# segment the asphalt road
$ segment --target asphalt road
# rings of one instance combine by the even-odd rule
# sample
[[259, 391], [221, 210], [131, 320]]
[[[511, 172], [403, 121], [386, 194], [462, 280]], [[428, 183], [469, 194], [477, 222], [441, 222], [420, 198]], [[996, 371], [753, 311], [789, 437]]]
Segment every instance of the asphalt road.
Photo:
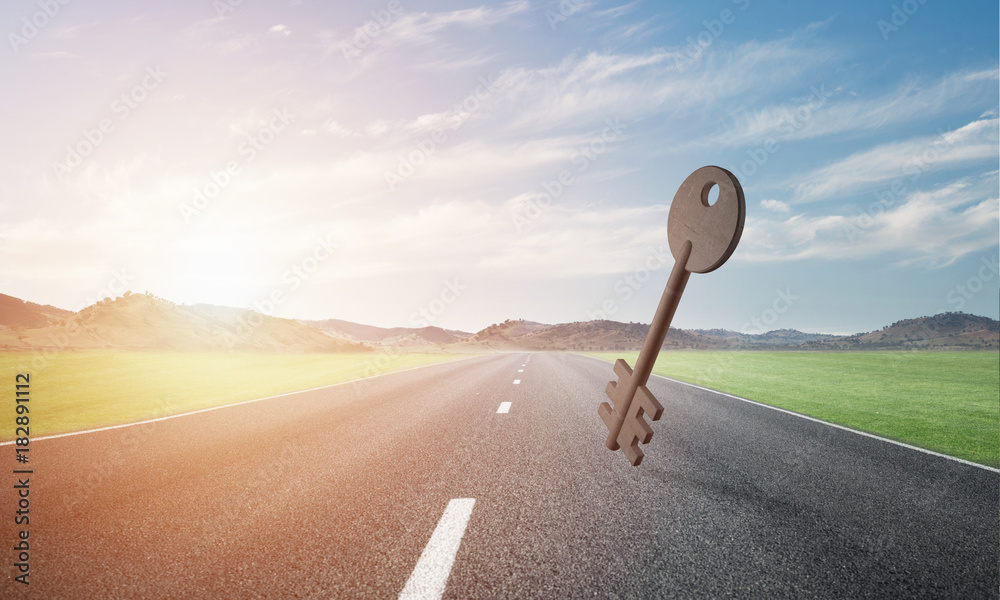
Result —
[[2, 496], [3, 598], [87, 599], [124, 598], [398, 598], [452, 499], [475, 499], [447, 580], [444, 598], [997, 598], [999, 585], [998, 474], [660, 378], [648, 385], [666, 408], [640, 467], [631, 467], [622, 453], [604, 449], [605, 427], [596, 413], [613, 366], [587, 357], [558, 354], [501, 354], [456, 362], [145, 425], [32, 442], [30, 586], [14, 583], [15, 497], [10, 473]]

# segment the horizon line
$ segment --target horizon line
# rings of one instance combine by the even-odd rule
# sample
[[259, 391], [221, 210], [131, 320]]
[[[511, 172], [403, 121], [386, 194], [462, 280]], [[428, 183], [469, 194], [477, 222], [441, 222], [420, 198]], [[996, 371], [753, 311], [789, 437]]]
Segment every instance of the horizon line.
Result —
[[[492, 323], [473, 332], [433, 325], [422, 327], [408, 327], [399, 325], [387, 326], [368, 324], [335, 317], [329, 317], [321, 319], [310, 319], [298, 317], [280, 317], [262, 312], [251, 307], [241, 307], [201, 302], [190, 304], [178, 303], [149, 292], [135, 292], [127, 290], [120, 295], [103, 297], [76, 311], [59, 307], [51, 304], [42, 304], [0, 292], [0, 295], [19, 300], [23, 303], [44, 307], [49, 307], [76, 314], [107, 300], [115, 301], [133, 295], [146, 296], [179, 306], [195, 306], [202, 305], [220, 308], [253, 312], [264, 316], [301, 322], [318, 322], [335, 320], [362, 326], [380, 329], [395, 329], [418, 330], [432, 328], [461, 333], [476, 334], [492, 326], [512, 321], [532, 323], [549, 327], [578, 323], [590, 323], [604, 321], [625, 324], [649, 325], [649, 323], [616, 321], [612, 319], [593, 319], [586, 321], [576, 320], [557, 323], [547, 323], [520, 318], [516, 319], [510, 318]], [[846, 337], [879, 331], [902, 321], [930, 318], [950, 314], [965, 315], [1000, 322], [1000, 320], [988, 316], [960, 311], [944, 311], [936, 314], [902, 318], [881, 328], [868, 331], [852, 332], [807, 331], [793, 328], [779, 328], [755, 333], [728, 329], [721, 327], [706, 327], [686, 328], [670, 326], [674, 330], [701, 332], [716, 330], [750, 336], [766, 335], [778, 331], [791, 331], [812, 335], [828, 335], [836, 337]]]

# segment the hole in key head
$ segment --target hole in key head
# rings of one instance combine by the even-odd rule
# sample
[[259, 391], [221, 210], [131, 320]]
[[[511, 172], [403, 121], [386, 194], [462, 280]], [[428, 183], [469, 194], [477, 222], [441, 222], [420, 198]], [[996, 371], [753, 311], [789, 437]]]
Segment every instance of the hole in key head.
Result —
[[702, 190], [702, 201], [705, 206], [712, 206], [715, 204], [719, 197], [720, 190], [718, 185], [710, 181]]

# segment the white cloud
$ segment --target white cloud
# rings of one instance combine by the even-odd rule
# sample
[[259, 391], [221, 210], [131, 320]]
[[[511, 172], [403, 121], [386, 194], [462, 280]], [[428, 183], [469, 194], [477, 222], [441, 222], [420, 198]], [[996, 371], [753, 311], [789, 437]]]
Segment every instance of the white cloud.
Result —
[[40, 53], [34, 55], [44, 58], [62, 59], [63, 58], [79, 58], [80, 55], [73, 53], [65, 51], [52, 51], [54, 52]]
[[238, 54], [259, 49], [269, 40], [283, 39], [289, 37], [292, 33], [291, 28], [284, 24], [278, 24], [270, 27], [263, 31], [256, 29], [252, 31], [243, 30], [230, 19], [223, 17], [207, 18], [194, 23], [181, 32], [180, 37], [186, 43], [204, 48], [210, 48], [222, 54]]
[[[849, 132], [868, 131], [892, 124], [910, 122], [945, 113], [952, 113], [981, 105], [986, 94], [996, 87], [998, 74], [994, 69], [949, 74], [928, 85], [913, 79], [904, 82], [894, 89], [874, 98], [865, 98], [852, 94], [838, 99], [836, 92], [843, 91], [820, 85], [814, 87], [822, 93], [817, 95], [813, 90], [802, 89], [802, 97], [785, 103], [771, 105], [756, 111], [739, 113], [734, 124], [705, 142], [712, 145], [742, 146], [760, 144], [769, 137], [784, 141], [810, 139]], [[832, 96], [823, 103], [819, 99], [828, 94]]]
[[962, 178], [932, 190], [913, 192], [888, 206], [875, 202], [863, 212], [816, 215], [798, 213], [784, 220], [748, 217], [738, 258], [754, 262], [778, 262], [811, 259], [830, 260], [859, 259], [883, 256], [897, 266], [941, 267], [950, 264], [962, 256], [997, 245], [997, 224], [1000, 219], [1000, 199], [997, 195], [997, 172], [989, 172], [977, 177]]
[[607, 9], [599, 11], [594, 11], [594, 15], [599, 17], [616, 18], [631, 13], [636, 9], [640, 2], [640, 0], [633, 0], [632, 2]]
[[773, 199], [766, 199], [761, 201], [761, 207], [768, 210], [780, 213], [786, 213], [790, 211], [790, 207], [787, 203]]
[[349, 128], [341, 124], [334, 120], [330, 119], [323, 123], [322, 129], [335, 136], [345, 138], [356, 137], [358, 134]]
[[224, 54], [236, 54], [252, 48], [258, 44], [263, 37], [262, 33], [243, 33], [236, 31], [228, 21], [223, 18], [214, 17], [196, 22], [180, 32], [181, 39], [186, 43], [204, 48], [210, 48], [217, 52]]
[[[370, 21], [352, 30], [346, 37], [324, 34], [320, 39], [325, 39], [328, 55], [342, 55], [347, 47], [354, 66], [365, 69], [378, 62], [381, 56], [405, 46], [417, 46], [437, 50], [438, 58], [432, 59], [431, 63], [441, 63], [447, 68], [457, 68], [464, 63], [475, 65], [481, 64], [482, 58], [467, 56], [457, 61], [452, 57], [445, 59], [440, 58], [440, 51], [448, 46], [444, 34], [450, 29], [484, 29], [507, 21], [513, 16], [527, 11], [531, 8], [528, 0], [513, 0], [497, 8], [485, 6], [442, 12], [405, 12], [386, 23], [382, 24]], [[364, 40], [363, 47], [358, 47], [358, 40]]]
[[[512, 223], [511, 214], [522, 199], [515, 198], [506, 204], [498, 206], [479, 201], [453, 201], [435, 204], [385, 220], [366, 218], [340, 223], [335, 237], [343, 242], [345, 254], [351, 256], [351, 271], [338, 270], [339, 276], [365, 277], [423, 270], [457, 270], [472, 267], [478, 271], [515, 273], [524, 278], [568, 278], [629, 271], [641, 264], [651, 248], [663, 248], [668, 253], [664, 228], [648, 229], [650, 220], [666, 221], [666, 206], [574, 211], [552, 209], [539, 216], [530, 230], [520, 235]], [[408, 258], [404, 263], [397, 259], [401, 254]]]
[[567, 122], [579, 122], [600, 114], [601, 118], [617, 114], [647, 114], [660, 105], [667, 95], [679, 95], [681, 90], [672, 90], [662, 77], [672, 59], [672, 55], [661, 50], [639, 55], [591, 53], [582, 57], [571, 55], [554, 67], [532, 68], [515, 67], [505, 70], [499, 78], [513, 113], [507, 118], [511, 129], [527, 129], [554, 128]]
[[897, 179], [914, 180], [927, 172], [977, 164], [986, 160], [996, 161], [1000, 150], [999, 119], [992, 118], [975, 121], [951, 132], [883, 144], [854, 154], [808, 173], [788, 183], [794, 190], [794, 203], [811, 202], [844, 195]]
[[400, 41], [416, 43], [430, 43], [436, 41], [436, 33], [449, 27], [456, 26], [471, 28], [488, 27], [505, 21], [511, 16], [527, 11], [531, 5], [525, 0], [515, 0], [495, 9], [484, 6], [439, 13], [405, 13], [387, 34]]
[[385, 120], [380, 119], [369, 122], [364, 128], [365, 134], [371, 137], [380, 137], [389, 131], [390, 123]]
[[761, 90], [784, 85], [828, 58], [825, 52], [798, 47], [796, 36], [769, 42], [751, 42], [702, 56], [703, 68], [692, 69], [692, 59], [680, 48], [658, 48], [637, 54], [592, 52], [582, 56], [572, 54], [556, 65], [538, 68], [512, 67], [501, 74], [509, 106], [517, 110], [504, 118], [511, 129], [526, 131], [542, 128], [551, 129], [566, 124], [614, 115], [636, 119], [662, 114], [666, 111], [676, 114], [695, 109], [702, 111], [708, 106], [720, 106]]
[[[502, 246], [482, 259], [482, 268], [521, 274], [528, 278], [569, 278], [628, 272], [640, 266], [653, 248], [670, 255], [664, 225], [669, 207], [662, 205], [656, 205], [631, 208], [624, 207], [569, 209], [554, 206], [542, 210], [518, 235], [511, 217], [517, 211], [521, 211], [526, 200], [523, 195], [511, 199], [505, 209], [509, 216], [503, 220], [505, 227], [510, 233]], [[659, 227], [651, 227], [649, 223], [661, 223]]]
[[74, 37], [81, 33], [91, 28], [98, 27], [102, 25], [101, 21], [96, 20], [85, 23], [82, 23], [65, 27], [55, 27], [50, 30], [55, 36], [62, 38], [69, 38]]
[[623, 42], [636, 42], [648, 37], [661, 30], [659, 28], [652, 25], [656, 18], [652, 17], [643, 21], [620, 26], [602, 38], [606, 41]]

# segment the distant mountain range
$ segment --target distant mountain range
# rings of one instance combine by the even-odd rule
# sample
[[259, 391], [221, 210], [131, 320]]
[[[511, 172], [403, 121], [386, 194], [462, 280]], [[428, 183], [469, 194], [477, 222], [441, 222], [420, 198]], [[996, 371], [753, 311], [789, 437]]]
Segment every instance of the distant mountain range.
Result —
[[[1000, 320], [962, 313], [942, 313], [934, 316], [899, 321], [878, 331], [843, 336], [807, 333], [789, 329], [775, 330], [760, 334], [747, 334], [720, 329], [704, 330], [687, 330], [670, 328], [663, 345], [664, 349], [739, 350], [762, 349], [825, 350], [954, 349], [1000, 349]], [[518, 349], [595, 351], [600, 350], [639, 350], [645, 339], [650, 325], [638, 323], [622, 323], [606, 320], [548, 325], [518, 320], [494, 324], [462, 342], [463, 347], [481, 347], [485, 349], [510, 350]]]
[[[327, 352], [368, 351], [386, 347], [417, 350], [456, 351], [569, 350], [573, 351], [636, 350], [642, 347], [649, 325], [601, 320], [550, 325], [521, 320], [507, 320], [474, 333], [432, 327], [414, 328], [383, 328], [335, 319], [316, 321], [299, 321], [263, 315], [251, 310], [202, 304], [181, 306], [152, 295], [128, 293], [116, 299], [105, 299], [76, 313], [46, 305], [41, 305], [0, 294], [0, 350], [66, 349], [250, 350], [276, 352]], [[840, 336], [781, 329], [759, 334], [748, 334], [719, 329], [689, 330], [671, 328], [663, 347], [669, 349], [750, 350], [754, 349], [839, 350], [985, 349], [1000, 350], [1000, 321], [963, 313], [944, 313], [933, 316], [898, 321], [877, 331]]]

